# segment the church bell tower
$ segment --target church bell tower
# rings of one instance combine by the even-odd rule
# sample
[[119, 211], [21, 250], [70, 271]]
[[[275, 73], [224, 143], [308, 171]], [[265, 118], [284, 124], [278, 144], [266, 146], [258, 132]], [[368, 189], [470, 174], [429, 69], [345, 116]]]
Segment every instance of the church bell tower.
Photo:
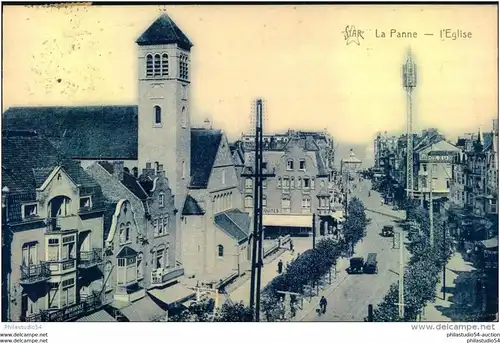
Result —
[[186, 195], [190, 177], [191, 130], [189, 110], [190, 82], [190, 52], [193, 45], [187, 37], [171, 19], [167, 14], [162, 14], [136, 41], [138, 48], [138, 165], [139, 171], [148, 166], [163, 165], [172, 191], [175, 196], [175, 206], [181, 212]]

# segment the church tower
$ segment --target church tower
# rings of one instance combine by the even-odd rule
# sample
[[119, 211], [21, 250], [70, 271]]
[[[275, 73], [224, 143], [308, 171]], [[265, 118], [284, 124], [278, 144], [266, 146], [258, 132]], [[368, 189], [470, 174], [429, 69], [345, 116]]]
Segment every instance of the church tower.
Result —
[[191, 129], [189, 110], [190, 82], [190, 50], [193, 45], [187, 37], [171, 19], [168, 15], [162, 14], [136, 41], [138, 48], [138, 166], [139, 171], [149, 165], [153, 168], [159, 165], [163, 165], [170, 185], [175, 196], [175, 205], [180, 215], [187, 192], [190, 176]]

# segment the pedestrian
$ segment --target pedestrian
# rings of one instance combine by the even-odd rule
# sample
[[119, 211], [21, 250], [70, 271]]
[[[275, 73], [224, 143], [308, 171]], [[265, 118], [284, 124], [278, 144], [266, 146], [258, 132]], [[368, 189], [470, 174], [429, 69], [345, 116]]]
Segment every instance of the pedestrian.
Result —
[[277, 267], [278, 265], [278, 273], [281, 274], [283, 270], [283, 263], [281, 259], [280, 258], [280, 262], [279, 260]]
[[294, 241], [290, 240], [290, 249], [293, 255], [294, 249], [294, 247], [293, 242]]
[[326, 313], [327, 301], [325, 297], [323, 295], [322, 297], [319, 304], [320, 306], [321, 311], [324, 315]]

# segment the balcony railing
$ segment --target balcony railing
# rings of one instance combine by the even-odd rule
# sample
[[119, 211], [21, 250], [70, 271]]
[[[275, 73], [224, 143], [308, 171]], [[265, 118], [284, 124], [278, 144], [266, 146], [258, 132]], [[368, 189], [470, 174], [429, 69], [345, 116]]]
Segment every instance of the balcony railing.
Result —
[[175, 279], [178, 277], [182, 276], [184, 273], [184, 268], [181, 266], [176, 266], [171, 268], [160, 270], [162, 269], [153, 270], [151, 274], [151, 285], [153, 286], [157, 286], [166, 284], [166, 283]]
[[102, 254], [102, 249], [98, 248], [94, 248], [90, 251], [80, 251], [80, 256], [78, 266], [80, 268], [91, 268], [103, 263]]
[[27, 266], [23, 265], [20, 266], [20, 284], [34, 284], [40, 282], [48, 281], [50, 278], [50, 270], [45, 262], [40, 262], [40, 264], [32, 265]]
[[31, 315], [27, 317], [21, 317], [21, 321], [30, 322], [64, 322], [73, 320], [89, 312], [92, 312], [101, 308], [103, 304], [102, 303], [100, 295], [97, 293], [92, 294], [78, 303], [66, 307], [62, 309], [56, 310], [42, 310], [38, 313]]
[[51, 217], [47, 218], [47, 230], [50, 232], [65, 230], [77, 229], [78, 227], [78, 217], [74, 215], [69, 216]]
[[59, 273], [68, 271], [72, 269], [76, 268], [76, 259], [72, 258], [69, 259], [64, 261], [48, 261], [50, 271], [54, 273]]

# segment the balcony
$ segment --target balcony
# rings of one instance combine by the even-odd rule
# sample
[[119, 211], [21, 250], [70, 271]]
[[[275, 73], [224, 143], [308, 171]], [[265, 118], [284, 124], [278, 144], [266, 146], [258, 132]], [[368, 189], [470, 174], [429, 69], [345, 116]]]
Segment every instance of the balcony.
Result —
[[78, 266], [78, 268], [87, 269], [92, 268], [103, 263], [102, 254], [102, 249], [98, 248], [94, 248], [90, 251], [80, 251], [80, 256]]
[[183, 275], [184, 275], [184, 268], [178, 264], [177, 266], [170, 268], [161, 269], [153, 270], [151, 274], [151, 286], [155, 287], [158, 286], [162, 286], [175, 279]]
[[68, 230], [77, 229], [78, 227], [78, 216], [74, 215], [70, 216], [51, 217], [47, 218], [47, 231], [50, 232], [58, 232], [64, 230]]
[[95, 293], [87, 297], [80, 302], [66, 307], [62, 309], [55, 310], [43, 310], [38, 313], [32, 315], [28, 317], [22, 317], [20, 321], [29, 322], [65, 322], [73, 320], [87, 313], [95, 311], [99, 309], [103, 306], [99, 293]]
[[64, 273], [69, 272], [75, 269], [76, 269], [76, 259], [72, 258], [64, 261], [48, 261], [50, 271], [54, 274]]
[[311, 188], [302, 188], [302, 193], [305, 194], [309, 194], [311, 192]]
[[40, 262], [40, 264], [27, 266], [21, 265], [20, 268], [20, 283], [26, 285], [30, 285], [50, 280], [50, 274], [51, 274], [50, 270], [45, 262]]

